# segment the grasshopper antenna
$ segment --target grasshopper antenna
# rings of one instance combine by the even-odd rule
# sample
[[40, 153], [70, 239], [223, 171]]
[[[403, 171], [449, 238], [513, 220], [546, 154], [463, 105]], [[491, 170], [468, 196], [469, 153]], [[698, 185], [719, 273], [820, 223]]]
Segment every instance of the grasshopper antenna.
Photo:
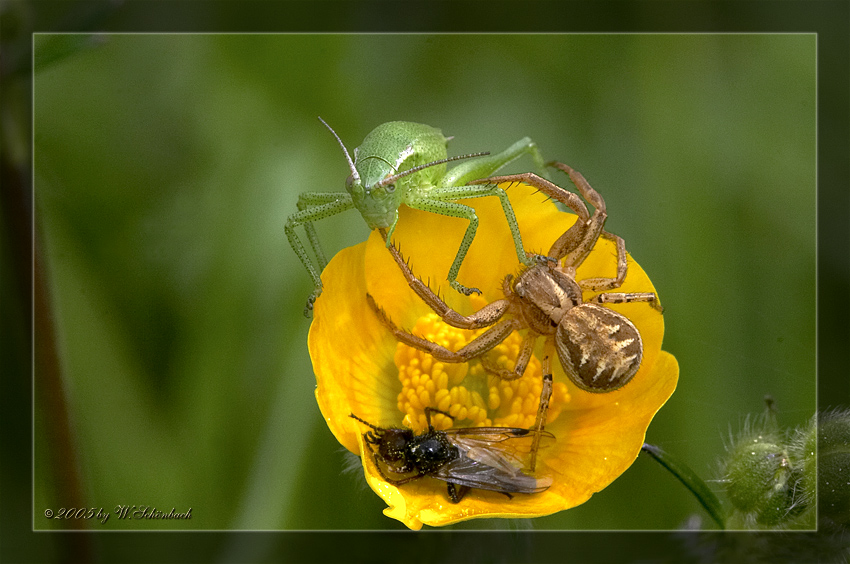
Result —
[[359, 174], [345, 146], [339, 137], [333, 129], [318, 115], [318, 119], [327, 127], [327, 129], [331, 132], [338, 142], [344, 152], [347, 161], [350, 168], [353, 179], [355, 182], [359, 182], [360, 180]]
[[426, 168], [437, 165], [446, 163], [452, 161], [479, 157], [489, 155], [491, 152], [480, 152], [451, 157], [434, 161], [421, 165], [417, 166], [405, 171], [388, 177], [382, 180], [378, 185], [383, 185], [392, 184], [400, 178], [414, 173]]

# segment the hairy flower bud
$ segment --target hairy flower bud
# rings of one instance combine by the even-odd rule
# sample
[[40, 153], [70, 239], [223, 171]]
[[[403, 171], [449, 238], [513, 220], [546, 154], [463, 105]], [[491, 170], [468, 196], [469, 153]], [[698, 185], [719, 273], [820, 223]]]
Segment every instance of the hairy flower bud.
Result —
[[759, 436], [749, 441], [741, 441], [732, 451], [726, 468], [727, 478], [727, 494], [736, 508], [744, 512], [756, 512], [763, 508], [788, 479], [785, 473], [787, 462], [783, 448], [770, 441], [765, 441], [763, 437]]
[[780, 438], [769, 432], [750, 431], [741, 436], [729, 451], [728, 458], [725, 463], [726, 492], [735, 509], [743, 514], [744, 520], [763, 526], [771, 527], [784, 524], [799, 513], [806, 505], [800, 494], [799, 485], [802, 475], [800, 466], [790, 454]]
[[845, 531], [850, 530], [850, 410], [828, 412], [821, 414], [819, 425], [817, 458], [818, 502], [819, 515], [826, 526], [834, 526]]

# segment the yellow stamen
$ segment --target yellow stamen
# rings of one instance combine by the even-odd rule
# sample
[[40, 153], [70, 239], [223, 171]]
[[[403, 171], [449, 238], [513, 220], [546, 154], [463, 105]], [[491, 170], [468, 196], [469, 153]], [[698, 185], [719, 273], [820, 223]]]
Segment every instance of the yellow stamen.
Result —
[[[490, 426], [532, 427], [535, 422], [542, 385], [541, 362], [533, 355], [522, 378], [511, 380], [503, 380], [486, 371], [478, 359], [458, 364], [438, 362], [426, 353], [399, 343], [395, 357], [402, 389], [398, 396], [398, 408], [404, 415], [403, 424], [419, 431], [426, 429], [425, 407], [430, 407], [449, 413], [451, 417], [434, 414], [431, 421], [435, 428]], [[418, 318], [412, 332], [441, 343], [451, 350], [458, 350], [486, 330], [466, 331], [454, 328], [446, 324], [433, 312]], [[513, 333], [502, 343], [485, 355], [489, 363], [501, 368], [510, 370], [514, 368], [522, 340], [519, 334]], [[554, 421], [570, 398], [566, 384], [562, 382], [555, 382], [546, 423]]]

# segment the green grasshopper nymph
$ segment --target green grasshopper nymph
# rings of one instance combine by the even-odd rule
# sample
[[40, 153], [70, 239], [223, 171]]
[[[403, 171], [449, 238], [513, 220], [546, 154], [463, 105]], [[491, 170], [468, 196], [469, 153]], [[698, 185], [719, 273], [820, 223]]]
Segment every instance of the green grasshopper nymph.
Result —
[[[466, 185], [470, 182], [487, 177], [525, 153], [530, 154], [539, 170], [545, 169], [541, 154], [530, 138], [525, 137], [498, 154], [478, 153], [448, 158], [446, 147], [451, 137], [445, 137], [440, 130], [426, 125], [408, 122], [389, 122], [376, 127], [354, 151], [353, 160], [340, 138], [328, 124], [319, 118], [335, 137], [343, 150], [351, 173], [346, 182], [346, 192], [306, 192], [299, 195], [297, 212], [288, 217], [285, 229], [290, 244], [314, 281], [315, 289], [308, 300], [305, 315], [309, 316], [315, 300], [322, 292], [321, 272], [327, 263], [312, 222], [332, 216], [354, 207], [360, 212], [370, 229], [388, 229], [387, 246], [398, 219], [398, 210], [401, 204], [417, 209], [442, 215], [466, 219], [469, 223], [447, 278], [452, 288], [466, 295], [480, 292], [477, 288], [467, 287], [457, 282], [457, 275], [476, 233], [479, 220], [473, 208], [456, 202], [460, 199], [494, 196], [498, 197], [510, 228], [519, 261], [530, 267], [530, 260], [525, 253], [516, 219], [506, 193], [495, 185]], [[294, 230], [302, 223], [318, 264], [314, 264]], [[445, 163], [461, 159], [471, 159], [447, 171]]]

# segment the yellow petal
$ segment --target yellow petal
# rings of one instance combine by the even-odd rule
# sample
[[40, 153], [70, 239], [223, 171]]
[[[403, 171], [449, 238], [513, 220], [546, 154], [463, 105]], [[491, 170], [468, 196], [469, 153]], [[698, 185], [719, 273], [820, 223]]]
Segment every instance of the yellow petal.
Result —
[[[316, 301], [313, 320], [308, 337], [308, 345], [317, 381], [316, 396], [321, 411], [331, 431], [340, 443], [353, 452], [359, 452], [357, 427], [348, 416], [353, 413], [367, 420], [378, 423], [386, 422], [386, 415], [395, 409], [396, 395], [401, 386], [388, 367], [394, 367], [395, 342], [387, 338], [386, 331], [375, 317], [365, 300], [364, 256], [366, 248], [364, 243], [344, 250], [334, 257], [323, 275], [324, 294]], [[355, 296], [360, 299], [334, 299], [334, 296]], [[337, 277], [336, 272], [345, 273]]]

